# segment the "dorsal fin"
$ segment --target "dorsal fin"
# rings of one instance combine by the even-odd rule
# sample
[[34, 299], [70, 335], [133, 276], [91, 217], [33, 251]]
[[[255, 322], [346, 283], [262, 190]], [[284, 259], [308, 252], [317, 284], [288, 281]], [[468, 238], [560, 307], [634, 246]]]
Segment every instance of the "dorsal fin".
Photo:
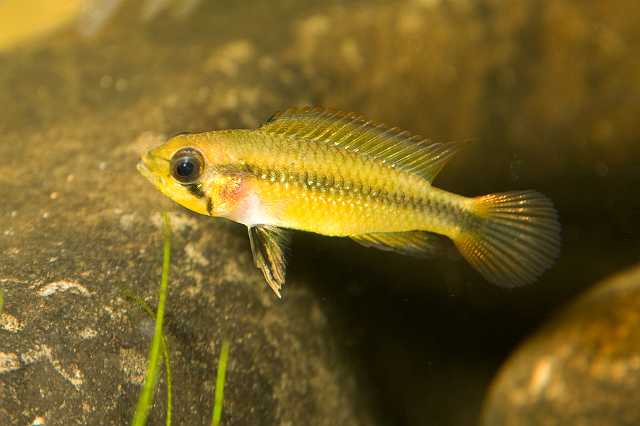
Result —
[[357, 113], [349, 113], [316, 107], [297, 107], [278, 113], [271, 117], [259, 130], [267, 132], [314, 142], [324, 143], [362, 156], [394, 168], [419, 175], [430, 182], [434, 179], [447, 162], [459, 150], [461, 143], [434, 143], [426, 139], [395, 127], [391, 128], [374, 122]]

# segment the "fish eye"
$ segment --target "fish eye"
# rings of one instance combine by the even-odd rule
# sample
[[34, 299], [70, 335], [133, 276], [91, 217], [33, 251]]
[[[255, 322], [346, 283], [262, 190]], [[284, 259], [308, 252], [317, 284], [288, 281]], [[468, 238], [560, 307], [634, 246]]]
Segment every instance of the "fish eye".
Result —
[[202, 155], [196, 150], [192, 148], [185, 148], [176, 152], [171, 159], [171, 173], [174, 179], [183, 184], [189, 184], [195, 182], [201, 175], [203, 170], [204, 162]]

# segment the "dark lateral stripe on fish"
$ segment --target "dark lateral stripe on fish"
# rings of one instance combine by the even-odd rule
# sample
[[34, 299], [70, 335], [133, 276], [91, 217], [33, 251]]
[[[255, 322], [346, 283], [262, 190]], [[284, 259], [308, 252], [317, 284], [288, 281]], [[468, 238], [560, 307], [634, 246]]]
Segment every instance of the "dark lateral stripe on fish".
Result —
[[209, 214], [211, 215], [213, 211], [213, 205], [212, 198], [208, 196], [207, 199], [207, 203], [206, 207]]
[[188, 189], [190, 193], [199, 198], [201, 198], [205, 197], [205, 193], [202, 188], [201, 184], [189, 184], [185, 186], [188, 188]]
[[291, 184], [304, 186], [309, 191], [325, 190], [332, 191], [341, 191], [346, 195], [368, 197], [377, 200], [402, 204], [413, 204], [417, 205], [412, 198], [406, 198], [405, 193], [390, 193], [384, 190], [359, 183], [341, 180], [337, 183], [334, 176], [325, 176], [307, 172], [302, 173], [292, 172], [281, 172], [267, 169], [263, 169], [253, 166], [248, 166], [251, 175], [257, 179], [263, 180], [275, 184]]
[[388, 192], [382, 189], [353, 182], [345, 181], [336, 184], [334, 176], [321, 176], [308, 172], [302, 173], [270, 170], [251, 165], [246, 165], [245, 170], [256, 179], [260, 179], [275, 184], [283, 184], [287, 183], [304, 186], [309, 191], [325, 190], [330, 192], [342, 190], [344, 194], [353, 198], [369, 199], [373, 202], [384, 204], [393, 204], [408, 210], [426, 212], [443, 216], [455, 213], [459, 217], [472, 217], [469, 213], [454, 204], [444, 203], [435, 204], [433, 200], [410, 197], [403, 192]]

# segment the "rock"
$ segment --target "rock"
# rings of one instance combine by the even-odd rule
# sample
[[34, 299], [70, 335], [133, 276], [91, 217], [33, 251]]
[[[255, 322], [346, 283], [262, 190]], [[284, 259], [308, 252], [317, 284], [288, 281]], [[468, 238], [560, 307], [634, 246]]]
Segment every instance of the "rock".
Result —
[[501, 370], [485, 407], [484, 425], [581, 425], [616, 426], [640, 424], [640, 407], [637, 396], [640, 392], [640, 315], [637, 310], [640, 305], [640, 266], [600, 284], [558, 315], [519, 348]]
[[[0, 161], [0, 286], [6, 303], [0, 319], [0, 424], [9, 425], [129, 424], [141, 386], [154, 324], [131, 294], [155, 307], [161, 267], [160, 210], [170, 210], [174, 236], [166, 325], [173, 371], [173, 424], [210, 424], [216, 368], [222, 339], [231, 340], [223, 419], [227, 425], [333, 425], [376, 424], [367, 407], [367, 386], [359, 386], [347, 356], [334, 350], [333, 335], [326, 313], [307, 285], [294, 278], [289, 281], [282, 301], [275, 298], [252, 261], [246, 232], [240, 225], [198, 217], [170, 203], [135, 171], [140, 154], [173, 132], [231, 126], [254, 126], [280, 106], [304, 99], [288, 99], [287, 91], [300, 82], [295, 76], [281, 83], [281, 65], [269, 62], [267, 52], [253, 40], [232, 31], [218, 31], [214, 37], [200, 38], [183, 29], [194, 26], [220, 28], [239, 10], [231, 8], [225, 17], [218, 14], [190, 15], [190, 27], [171, 15], [134, 26], [127, 16], [139, 16], [134, 2], [129, 2], [92, 39], [70, 32], [60, 33], [26, 48], [4, 53], [0, 60], [0, 101], [10, 108], [3, 108]], [[164, 424], [164, 378], [156, 395], [151, 424]]]

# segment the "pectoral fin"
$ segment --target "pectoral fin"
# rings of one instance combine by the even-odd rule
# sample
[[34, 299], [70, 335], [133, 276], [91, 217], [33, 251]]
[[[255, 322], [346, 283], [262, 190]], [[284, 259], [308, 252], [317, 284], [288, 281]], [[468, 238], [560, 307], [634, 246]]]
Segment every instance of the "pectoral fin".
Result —
[[363, 246], [376, 248], [382, 250], [395, 252], [416, 257], [430, 257], [441, 251], [444, 243], [445, 237], [432, 233], [424, 231], [407, 231], [409, 232], [386, 233], [373, 233], [356, 235], [349, 237]]
[[262, 271], [267, 283], [278, 297], [281, 298], [280, 290], [285, 282], [286, 266], [286, 249], [290, 240], [290, 232], [278, 227], [266, 225], [256, 225], [248, 228], [248, 232], [255, 265]]

